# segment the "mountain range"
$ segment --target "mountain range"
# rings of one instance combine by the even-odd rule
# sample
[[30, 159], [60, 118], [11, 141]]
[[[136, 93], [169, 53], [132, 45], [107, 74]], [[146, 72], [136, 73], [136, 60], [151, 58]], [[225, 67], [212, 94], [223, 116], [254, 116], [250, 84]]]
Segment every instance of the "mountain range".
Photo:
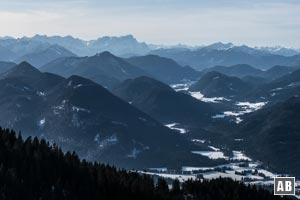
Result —
[[109, 163], [129, 168], [130, 167], [181, 166], [183, 163], [192, 164], [214, 163], [207, 158], [197, 155], [191, 153], [189, 149], [193, 148], [193, 144], [183, 138], [176, 132], [164, 126], [156, 120], [133, 106], [117, 97], [101, 86], [90, 80], [74, 75], [68, 78], [49, 73], [43, 73], [26, 62], [24, 62], [1, 74], [0, 81], [0, 110], [2, 114], [0, 117], [0, 123], [2, 127], [20, 130], [24, 136], [36, 136], [47, 139], [52, 142], [62, 146], [64, 150], [76, 150], [81, 157], [90, 160], [100, 160], [105, 163]]
[[264, 70], [272, 67], [276, 65], [290, 66], [294, 66], [299, 65], [300, 61], [300, 57], [298, 54], [294, 56], [288, 56], [276, 55], [260, 51], [259, 50], [244, 46], [238, 46], [232, 48], [219, 50], [215, 49], [206, 48], [202, 48], [194, 50], [186, 49], [159, 49], [151, 51], [151, 54], [158, 55], [163, 57], [170, 58], [182, 65], [188, 65], [198, 70], [201, 70], [219, 65], [228, 66], [240, 64], [245, 64], [253, 66], [258, 69], [262, 69]]
[[[4, 37], [0, 39], [0, 61], [9, 61], [18, 62], [25, 61], [29, 62], [37, 67], [39, 67], [59, 57], [67, 57], [76, 55], [81, 56], [91, 56], [104, 51], [108, 51], [117, 56], [126, 57], [141, 56], [151, 54], [172, 59], [183, 66], [187, 65], [197, 70], [200, 70], [218, 65], [222, 65], [227, 66], [239, 64], [246, 64], [251, 65], [259, 69], [267, 69], [276, 65], [290, 66], [299, 65], [300, 61], [299, 55], [300, 50], [281, 47], [250, 47], [245, 45], [237, 46], [231, 43], [226, 44], [219, 42], [210, 45], [193, 47], [185, 45], [178, 45], [168, 46], [148, 44], [144, 42], [140, 42], [131, 35], [116, 37], [111, 37], [107, 36], [99, 38], [95, 40], [83, 40], [69, 36], [56, 36], [36, 35], [32, 37], [25, 37], [16, 39], [11, 37]], [[40, 56], [44, 59], [39, 59], [39, 53], [43, 53]], [[50, 51], [46, 49], [51, 48]]]
[[124, 59], [116, 56], [108, 52], [103, 52], [90, 57], [66, 57], [57, 59], [39, 68], [43, 71], [54, 73], [66, 77], [73, 75], [79, 75], [90, 79], [106, 87], [111, 88], [114, 86], [127, 79], [134, 78], [141, 76], [148, 76], [153, 77], [168, 84], [183, 82], [189, 80], [197, 80], [201, 73], [189, 67], [182, 67], [172, 60], [156, 56], [147, 56], [135, 57], [128, 59]]

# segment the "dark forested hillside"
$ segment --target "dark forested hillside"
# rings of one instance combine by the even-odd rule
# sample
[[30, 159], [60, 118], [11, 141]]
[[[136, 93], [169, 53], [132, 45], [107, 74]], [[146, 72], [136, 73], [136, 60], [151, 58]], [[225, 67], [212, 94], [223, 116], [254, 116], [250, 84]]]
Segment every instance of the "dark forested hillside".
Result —
[[133, 79], [129, 79], [123, 82], [119, 85], [113, 89], [114, 94], [125, 100], [151, 116], [156, 119], [163, 123], [172, 123], [177, 122], [190, 125], [200, 125], [207, 124], [211, 122], [211, 116], [217, 113], [217, 109], [216, 109], [209, 104], [198, 100], [190, 96], [190, 95], [179, 92], [174, 91], [171, 87], [163, 83], [151, 78], [143, 76]]
[[299, 132], [300, 128], [300, 97], [291, 97], [287, 101], [270, 106], [246, 116], [244, 120], [240, 125], [240, 129], [237, 137], [244, 138], [244, 142], [241, 144], [251, 156], [264, 161], [269, 167], [281, 173], [287, 173], [294, 174], [298, 176], [300, 175], [300, 164], [299, 157], [300, 151], [299, 147], [300, 143], [300, 136]]
[[180, 183], [176, 179], [173, 183], [171, 190], [164, 179], [158, 179], [156, 185], [150, 176], [146, 175], [140, 175], [136, 173], [118, 169], [97, 163], [90, 163], [85, 161], [81, 161], [75, 153], [63, 153], [61, 149], [55, 145], [50, 145], [44, 140], [33, 139], [30, 137], [24, 141], [20, 134], [16, 137], [15, 132], [7, 130], [0, 129], [0, 199], [14, 200], [24, 199], [22, 200], [51, 199], [65, 199], [88, 200], [99, 199], [105, 200], [124, 199], [138, 200], [163, 199], [208, 199], [212, 200], [233, 199], [239, 200], [281, 199], [280, 197], [271, 195], [268, 191], [246, 186], [241, 183], [228, 179], [218, 179], [210, 181], [188, 181], [180, 187]]

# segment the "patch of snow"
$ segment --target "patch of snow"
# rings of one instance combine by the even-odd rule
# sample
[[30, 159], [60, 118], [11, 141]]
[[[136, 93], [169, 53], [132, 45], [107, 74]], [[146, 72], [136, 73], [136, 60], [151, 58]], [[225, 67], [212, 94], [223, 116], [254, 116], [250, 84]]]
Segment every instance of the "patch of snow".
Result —
[[244, 102], [238, 102], [236, 105], [241, 107], [247, 110], [247, 109], [251, 109], [251, 111], [255, 111], [260, 109], [268, 103], [269, 102], [260, 102], [256, 103]]
[[210, 148], [215, 151], [220, 151], [220, 149], [212, 146], [207, 146]]
[[206, 179], [216, 179], [220, 177], [225, 178], [231, 178], [231, 179], [240, 181], [242, 180], [242, 176], [241, 175], [237, 175], [233, 173], [216, 172], [215, 172], [205, 172], [207, 173], [203, 173], [203, 177]]
[[174, 127], [178, 125], [178, 123], [172, 123], [170, 124], [166, 124], [165, 126], [173, 130], [175, 130], [182, 134], [184, 134], [188, 132], [186, 129], [182, 128]]
[[[118, 137], [114, 134], [110, 136], [108, 136], [104, 138], [101, 141], [100, 134], [95, 135], [98, 137], [96, 138], [95, 136], [94, 140], [96, 139], [100, 149], [103, 149], [108, 146], [114, 145], [118, 143]], [[97, 136], [98, 135], [100, 136]]]
[[225, 154], [224, 153], [220, 151], [191, 151], [193, 154], [197, 154], [208, 157], [209, 158], [214, 160], [215, 159], [224, 159], [228, 160], [228, 157], [223, 155]]
[[75, 86], [74, 85], [74, 89], [84, 86], [81, 84], [79, 84]]
[[189, 88], [193, 83], [194, 82], [188, 82], [186, 83], [174, 84], [170, 85], [176, 92], [181, 91], [187, 91]]
[[233, 151], [232, 154], [233, 152], [233, 156], [232, 160], [243, 160], [252, 161], [252, 159], [248, 157], [243, 153], [240, 151]]
[[44, 127], [46, 120], [47, 119], [43, 118], [39, 121], [39, 125], [41, 128]]
[[200, 92], [189, 92], [191, 96], [199, 100], [204, 102], [215, 103], [220, 103], [222, 101], [230, 101], [230, 99], [226, 99], [225, 97], [214, 97], [210, 98], [204, 97], [204, 95]]
[[225, 114], [217, 114], [213, 116], [210, 118], [216, 119], [225, 118]]
[[147, 168], [152, 171], [156, 171], [160, 173], [165, 172], [169, 171], [168, 170], [167, 168]]
[[193, 175], [176, 174], [160, 173], [154, 173], [150, 172], [138, 171], [140, 173], [151, 175], [156, 175], [160, 177], [173, 179], [177, 179], [181, 182], [184, 182], [190, 179], [195, 180], [197, 179], [197, 177]]
[[235, 139], [233, 140], [235, 141], [243, 141], [245, 139], [237, 138]]
[[194, 139], [193, 139], [190, 141], [197, 143], [203, 143], [201, 144], [205, 143], [206, 140]]
[[127, 157], [132, 158], [137, 158], [138, 155], [141, 151], [136, 148], [133, 148], [133, 149], [129, 155], [127, 155]]
[[181, 171], [189, 172], [198, 171], [212, 170], [215, 168], [213, 167], [195, 167], [183, 166], [181, 169]]
[[148, 120], [142, 117], [139, 117], [138, 119], [144, 122], [145, 122], [147, 121]]
[[45, 96], [45, 93], [40, 91], [38, 91], [37, 94], [39, 96]]
[[99, 133], [97, 133], [94, 138], [95, 143], [96, 142], [99, 142], [100, 141], [100, 137]]
[[272, 91], [278, 91], [284, 89], [282, 88], [276, 88], [274, 89], [270, 90]]
[[300, 82], [293, 82], [289, 84], [288, 87], [296, 87], [300, 86]]
[[77, 106], [72, 106], [72, 111], [80, 112], [78, 111], [90, 113], [90, 111], [84, 108], [76, 107]]

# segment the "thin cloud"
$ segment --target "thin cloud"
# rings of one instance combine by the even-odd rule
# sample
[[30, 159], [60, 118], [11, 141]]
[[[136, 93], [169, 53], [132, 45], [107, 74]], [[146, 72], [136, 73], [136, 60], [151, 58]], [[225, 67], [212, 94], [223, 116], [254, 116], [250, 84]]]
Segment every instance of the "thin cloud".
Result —
[[189, 3], [177, 0], [158, 0], [150, 1], [142, 0], [138, 1], [134, 0], [124, 1], [113, 0], [111, 1], [97, 1], [93, 0], [79, 1], [69, 0], [59, 1], [55, 0], [36, 3], [38, 1], [21, 1], [13, 0], [7, 3], [0, 3], [0, 26], [6, 28], [1, 28], [0, 33], [1, 36], [8, 35], [20, 37], [24, 35], [31, 36], [37, 33], [52, 35], [71, 35], [86, 39], [92, 39], [106, 35], [118, 35], [133, 34], [139, 39], [150, 43], [169, 44], [175, 44], [180, 43], [194, 45], [206, 44], [218, 41], [229, 42], [233, 42], [239, 44], [246, 44], [254, 46], [261, 45], [282, 45], [287, 46], [300, 47], [300, 41], [299, 37], [300, 33], [300, 5], [299, 1], [288, 0], [283, 2], [278, 0], [250, 1], [220, 0], [222, 1], [202, 1], [191, 0]]

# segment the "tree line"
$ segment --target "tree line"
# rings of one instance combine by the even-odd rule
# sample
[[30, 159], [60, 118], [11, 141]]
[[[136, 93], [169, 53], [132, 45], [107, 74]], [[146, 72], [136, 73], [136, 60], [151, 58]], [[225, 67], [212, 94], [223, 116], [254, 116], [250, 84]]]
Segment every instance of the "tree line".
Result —
[[58, 200], [62, 199], [71, 200], [118, 200], [176, 200], [194, 199], [213, 200], [232, 200], [281, 199], [279, 196], [274, 196], [266, 190], [256, 188], [255, 186], [247, 186], [239, 182], [228, 179], [221, 178], [209, 181], [203, 180], [189, 180], [184, 183], [180, 184], [178, 180], [174, 181], [170, 189], [165, 179], [159, 178], [155, 183], [151, 176], [128, 171], [96, 162], [88, 162], [80, 159], [75, 152], [63, 152], [61, 148], [55, 145], [51, 145], [43, 139], [29, 137], [24, 140], [19, 132], [18, 136], [14, 131], [0, 128], [0, 199], [7, 200]]

